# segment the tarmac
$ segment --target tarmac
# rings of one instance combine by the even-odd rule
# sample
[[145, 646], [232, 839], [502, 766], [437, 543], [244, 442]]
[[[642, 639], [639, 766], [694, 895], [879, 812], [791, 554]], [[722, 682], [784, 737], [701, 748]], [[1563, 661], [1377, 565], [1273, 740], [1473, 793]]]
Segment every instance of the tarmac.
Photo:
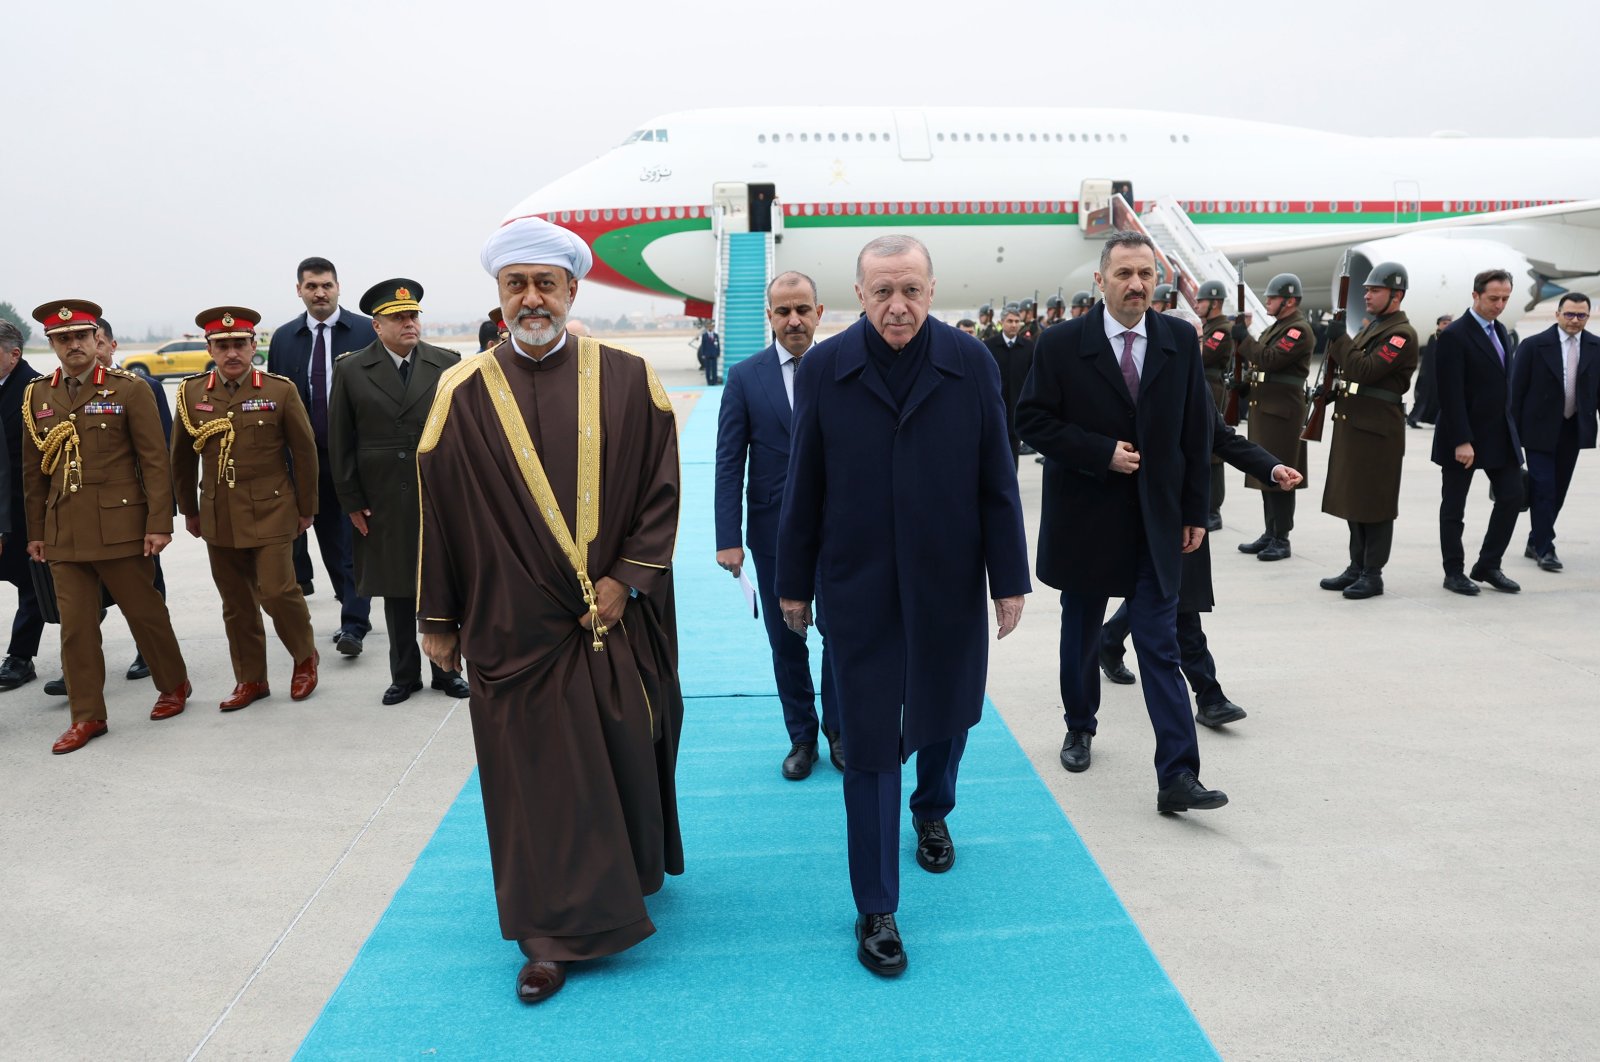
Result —
[[[1599, 647], [1594, 620], [1600, 600], [1600, 458], [1584, 453], [1557, 531], [1565, 572], [1543, 573], [1521, 555], [1525, 516], [1503, 566], [1524, 591], [1464, 598], [1442, 590], [1435, 516], [1439, 481], [1423, 430], [1409, 432], [1399, 521], [1384, 597], [1353, 603], [1316, 585], [1346, 564], [1346, 525], [1318, 511], [1327, 445], [1313, 445], [1289, 560], [1264, 564], [1233, 549], [1260, 532], [1258, 497], [1232, 472], [1212, 555], [1219, 608], [1204, 619], [1225, 691], [1250, 717], [1219, 732], [1201, 730], [1204, 782], [1230, 793], [1225, 809], [1163, 817], [1154, 810], [1153, 739], [1138, 687], [1105, 686], [1093, 767], [1079, 776], [1061, 770], [1055, 592], [1037, 583], [1018, 631], [993, 650], [988, 693], [1224, 1059], [1587, 1059], [1600, 1056], [1600, 921], [1593, 916], [1600, 855], [1593, 828], [1600, 786]], [[341, 659], [330, 644], [339, 613], [320, 568], [310, 607], [323, 652], [321, 686], [307, 702], [288, 700], [288, 655], [272, 642], [273, 698], [226, 716], [213, 707], [233, 684], [203, 544], [181, 532], [164, 555], [173, 617], [196, 689], [187, 712], [164, 723], [146, 719], [155, 690], [120, 677], [135, 649], [118, 612], [104, 622], [111, 732], [70, 757], [48, 753], [68, 721], [66, 705], [40, 688], [56, 673], [57, 629], [47, 628], [37, 681], [0, 696], [0, 768], [10, 780], [0, 820], [6, 963], [0, 969], [1, 1058], [284, 1058], [292, 1055], [474, 766], [467, 706], [429, 689], [386, 709], [387, 640], [380, 617], [361, 658]], [[683, 334], [620, 340], [651, 359], [667, 387], [714, 415]], [[1025, 458], [1019, 476], [1030, 536], [1037, 527], [1041, 467]], [[1469, 558], [1488, 518], [1487, 488], [1477, 482], [1466, 514]], [[788, 747], [774, 719], [773, 772]], [[0, 584], [0, 609], [9, 614], [15, 593]], [[960, 809], [949, 823], [960, 846]]]

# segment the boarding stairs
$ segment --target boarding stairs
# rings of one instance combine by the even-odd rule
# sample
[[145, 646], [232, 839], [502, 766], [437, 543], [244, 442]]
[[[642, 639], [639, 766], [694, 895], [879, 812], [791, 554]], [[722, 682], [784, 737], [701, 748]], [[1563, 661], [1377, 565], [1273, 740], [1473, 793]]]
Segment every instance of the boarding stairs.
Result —
[[719, 225], [717, 233], [717, 271], [714, 287], [715, 324], [721, 338], [722, 370], [724, 374], [734, 365], [764, 349], [770, 343], [770, 329], [765, 307], [766, 289], [774, 273], [774, 238], [771, 232], [722, 231]]
[[[1151, 237], [1158, 249], [1158, 263], [1166, 274], [1161, 281], [1175, 285], [1192, 311], [1195, 305], [1199, 285], [1208, 280], [1220, 280], [1231, 290], [1225, 311], [1231, 316], [1238, 311], [1234, 295], [1239, 277], [1238, 267], [1208, 243], [1177, 201], [1169, 197], [1160, 198], [1142, 215], [1137, 215], [1119, 195], [1112, 211], [1119, 227], [1133, 227]], [[1244, 292], [1244, 311], [1250, 315], [1249, 329], [1253, 338], [1260, 338], [1271, 319], [1254, 291], [1247, 285]]]

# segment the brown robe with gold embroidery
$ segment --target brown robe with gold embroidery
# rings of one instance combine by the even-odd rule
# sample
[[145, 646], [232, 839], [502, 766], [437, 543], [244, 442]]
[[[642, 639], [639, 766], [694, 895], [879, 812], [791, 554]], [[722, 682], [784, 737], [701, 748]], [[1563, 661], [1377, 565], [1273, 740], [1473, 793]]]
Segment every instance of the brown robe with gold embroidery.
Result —
[[[638, 590], [598, 653], [578, 619], [588, 614], [576, 574], [533, 500], [474, 358], [467, 359], [441, 385], [419, 456], [423, 525], [417, 617], [423, 633], [458, 632], [470, 672], [470, 703], [502, 934], [542, 961], [585, 959], [622, 951], [655, 932], [642, 899], [684, 868], [673, 778], [683, 706], [679, 685], [671, 561], [680, 504], [675, 417], [645, 361], [627, 352], [601, 346], [601, 458], [599, 533], [587, 552], [590, 579], [608, 576]], [[536, 364], [504, 343], [485, 355], [501, 365], [570, 533], [578, 513], [578, 341], [569, 336], [564, 346]]]

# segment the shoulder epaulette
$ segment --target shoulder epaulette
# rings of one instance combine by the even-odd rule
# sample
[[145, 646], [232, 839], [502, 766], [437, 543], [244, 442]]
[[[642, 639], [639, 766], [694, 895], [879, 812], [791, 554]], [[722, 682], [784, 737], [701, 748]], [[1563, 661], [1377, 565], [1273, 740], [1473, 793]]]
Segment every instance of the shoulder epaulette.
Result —
[[262, 376], [293, 384], [295, 382], [283, 374], [273, 373], [264, 369], [258, 369]]
[[142, 377], [138, 374], [114, 366], [105, 368], [105, 372], [109, 375], [114, 375], [126, 379], [142, 379]]
[[360, 351], [348, 351], [337, 355], [334, 359], [336, 363], [345, 359]]

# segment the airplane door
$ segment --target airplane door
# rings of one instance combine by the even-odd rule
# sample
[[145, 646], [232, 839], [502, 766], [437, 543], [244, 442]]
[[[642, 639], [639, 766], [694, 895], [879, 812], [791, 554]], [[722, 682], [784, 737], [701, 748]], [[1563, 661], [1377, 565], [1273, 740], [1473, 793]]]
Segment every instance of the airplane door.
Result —
[[924, 112], [919, 110], [895, 110], [894, 115], [900, 159], [910, 161], [923, 161], [931, 159], [931, 145]]
[[744, 182], [718, 182], [713, 185], [713, 205], [715, 222], [721, 232], [750, 232], [749, 199], [749, 185]]
[[773, 232], [775, 186], [769, 183], [748, 185], [748, 197], [749, 223], [748, 232]]
[[1112, 228], [1110, 206], [1113, 193], [1113, 182], [1109, 179], [1086, 179], [1081, 183], [1078, 210], [1079, 227], [1087, 236], [1102, 236]]
[[1396, 180], [1394, 184], [1394, 218], [1397, 223], [1405, 223], [1421, 221], [1420, 184], [1414, 180]]

